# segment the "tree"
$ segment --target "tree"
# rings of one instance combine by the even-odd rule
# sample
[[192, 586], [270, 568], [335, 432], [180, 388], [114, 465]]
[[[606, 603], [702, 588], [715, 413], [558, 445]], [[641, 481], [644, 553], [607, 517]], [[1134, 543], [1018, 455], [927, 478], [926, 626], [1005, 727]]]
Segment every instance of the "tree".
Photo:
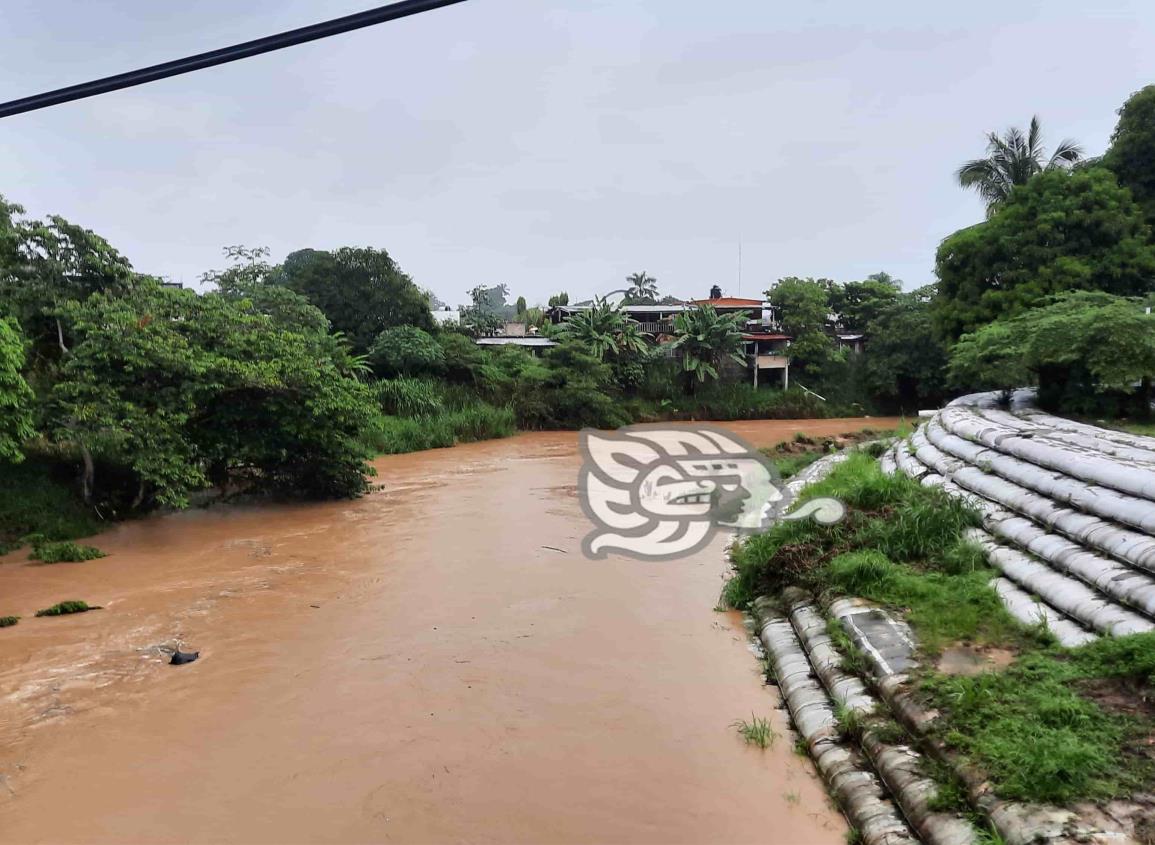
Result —
[[278, 325], [291, 330], [325, 333], [329, 331], [330, 323], [325, 314], [302, 295], [272, 281], [276, 268], [268, 263], [269, 250], [263, 247], [249, 248], [241, 246], [228, 246], [223, 249], [226, 258], [233, 265], [222, 271], [209, 271], [202, 275], [202, 282], [215, 287], [222, 296], [238, 302], [246, 302], [248, 307], [269, 317]]
[[460, 323], [474, 336], [490, 336], [502, 325], [502, 310], [506, 307], [505, 302], [506, 293], [504, 284], [490, 288], [478, 285], [470, 291], [472, 305], [461, 310]]
[[37, 357], [56, 358], [66, 353], [72, 341], [67, 326], [58, 316], [58, 311], [65, 303], [82, 301], [97, 292], [119, 295], [129, 292], [141, 278], [132, 268], [131, 264], [100, 236], [59, 216], [51, 216], [46, 220], [13, 220], [11, 215], [20, 211], [18, 206], [6, 206], [0, 213], [0, 229], [6, 230], [2, 236], [10, 263], [7, 272], [0, 272], [0, 303], [8, 313], [18, 319]]
[[100, 293], [61, 309], [78, 340], [60, 366], [59, 379], [51, 391], [52, 437], [59, 443], [85, 449], [97, 458], [86, 466], [84, 489], [88, 499], [97, 489], [96, 462], [116, 463], [135, 479], [135, 491], [126, 507], [136, 509], [153, 502], [178, 507], [187, 505], [189, 492], [213, 484], [240, 484], [250, 489], [310, 497], [352, 496], [365, 490], [366, 451], [360, 439], [377, 410], [367, 389], [357, 378], [357, 364], [339, 340], [325, 334], [286, 330], [248, 304], [217, 293], [202, 295], [145, 283], [123, 297]]
[[570, 319], [561, 325], [560, 332], [564, 337], [584, 344], [598, 360], [623, 353], [643, 353], [648, 349], [648, 345], [636, 322], [628, 318], [619, 306], [611, 304], [597, 297], [591, 307], [574, 313]]
[[519, 296], [516, 301], [515, 306], [515, 312], [518, 317], [522, 317], [527, 312], [528, 308], [526, 300], [524, 296]]
[[1045, 297], [1069, 290], [1101, 290], [1121, 296], [1141, 295], [1151, 289], [1155, 274], [1155, 248], [1151, 243], [1151, 231], [1127, 190], [1119, 187], [1112, 174], [1100, 167], [1075, 172], [1053, 171], [1042, 174], [1016, 189], [998, 214], [986, 222], [961, 230], [946, 238], [938, 249], [935, 266], [939, 281], [934, 310], [936, 326], [951, 341], [998, 318], [1012, 316], [1042, 302]]
[[568, 293], [563, 291], [561, 293], [550, 296], [547, 306], [551, 308], [561, 306], [565, 306], [569, 304], [569, 297]]
[[437, 373], [445, 367], [445, 355], [442, 347], [428, 332], [413, 326], [397, 326], [385, 330], [375, 340], [368, 353], [368, 359], [377, 375], [385, 377], [408, 376]]
[[1119, 120], [1112, 136], [1110, 147], [1102, 159], [1102, 164], [1115, 173], [1120, 185], [1129, 189], [1134, 199], [1144, 210], [1148, 223], [1155, 226], [1155, 85], [1149, 85], [1132, 95], [1118, 111]]
[[645, 271], [629, 274], [626, 279], [629, 286], [625, 294], [625, 303], [633, 305], [656, 304], [658, 291], [656, 278], [648, 275]]
[[788, 277], [778, 280], [775, 286], [766, 292], [766, 296], [777, 312], [785, 333], [793, 337], [788, 352], [792, 364], [804, 378], [823, 380], [829, 376], [832, 366], [844, 361], [845, 355], [837, 349], [834, 338], [827, 332], [831, 295], [837, 287], [830, 279]]
[[1009, 319], [994, 322], [959, 340], [951, 355], [950, 373], [953, 381], [962, 387], [1007, 389], [1037, 382], [1041, 406], [1074, 413], [1122, 412], [1126, 408], [1146, 417], [1150, 412], [1150, 383], [1155, 374], [1155, 317], [1147, 313], [1141, 300], [1092, 291], [1072, 291], [1053, 297], [1048, 303]]
[[743, 347], [741, 329], [745, 321], [745, 316], [742, 312], [721, 314], [710, 304], [691, 308], [675, 315], [673, 323], [674, 337], [666, 346], [680, 354], [682, 368], [685, 378], [684, 384], [686, 395], [692, 395], [696, 384], [718, 377], [722, 361], [728, 358], [745, 367], [745, 361], [738, 351]]
[[901, 294], [901, 289], [888, 274], [881, 273], [860, 282], [851, 282], [830, 288], [829, 297], [831, 310], [839, 315], [841, 322], [845, 328], [862, 332], [885, 310], [897, 302]]
[[1026, 134], [1016, 127], [1012, 127], [1001, 137], [995, 132], [988, 133], [987, 157], [968, 161], [955, 173], [962, 188], [974, 188], [987, 204], [987, 216], [992, 216], [997, 208], [1009, 199], [1014, 187], [1026, 184], [1031, 177], [1039, 173], [1065, 167], [1077, 162], [1082, 156], [1082, 149], [1070, 139], [1062, 141], [1049, 158], [1045, 155], [1038, 118], [1033, 116]]
[[22, 444], [35, 435], [31, 408], [35, 396], [21, 373], [25, 363], [25, 344], [15, 320], [0, 318], [0, 463], [17, 463], [23, 460]]
[[936, 333], [929, 305], [926, 299], [915, 294], [902, 294], [864, 326], [870, 337], [869, 351], [864, 357], [866, 369], [866, 383], [870, 394], [883, 404], [907, 411], [937, 406], [945, 396], [945, 373], [948, 360], [947, 352]]
[[302, 295], [325, 314], [334, 330], [346, 337], [355, 353], [364, 354], [381, 331], [392, 326], [411, 325], [427, 330], [434, 329], [432, 314], [426, 297], [412, 280], [383, 249], [345, 247], [331, 252], [306, 249], [289, 254], [282, 265], [271, 274], [270, 280]]

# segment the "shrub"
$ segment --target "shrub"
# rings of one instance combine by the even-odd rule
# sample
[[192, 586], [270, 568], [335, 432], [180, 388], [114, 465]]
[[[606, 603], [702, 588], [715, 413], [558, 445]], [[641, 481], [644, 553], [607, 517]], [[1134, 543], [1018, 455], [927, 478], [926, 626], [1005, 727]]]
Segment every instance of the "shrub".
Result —
[[75, 614], [97, 609], [96, 607], [88, 605], [85, 601], [79, 600], [67, 600], [58, 603], [48, 608], [40, 610], [35, 613], [36, 617], [48, 617]]
[[19, 621], [20, 617], [12, 615], [8, 616], [4, 616], [0, 617], [0, 628], [15, 626]]
[[97, 548], [68, 541], [45, 541], [34, 544], [30, 559], [39, 560], [45, 563], [70, 562], [79, 562], [106, 557], [106, 553]]

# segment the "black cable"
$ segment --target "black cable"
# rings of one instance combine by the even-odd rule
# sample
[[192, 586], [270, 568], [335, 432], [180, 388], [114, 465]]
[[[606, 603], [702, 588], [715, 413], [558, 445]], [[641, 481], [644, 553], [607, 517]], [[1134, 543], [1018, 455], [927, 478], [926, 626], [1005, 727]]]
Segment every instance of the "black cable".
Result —
[[432, 10], [464, 1], [460, 0], [406, 0], [381, 7], [176, 60], [0, 104], [0, 118], [6, 117], [138, 85], [238, 60]]

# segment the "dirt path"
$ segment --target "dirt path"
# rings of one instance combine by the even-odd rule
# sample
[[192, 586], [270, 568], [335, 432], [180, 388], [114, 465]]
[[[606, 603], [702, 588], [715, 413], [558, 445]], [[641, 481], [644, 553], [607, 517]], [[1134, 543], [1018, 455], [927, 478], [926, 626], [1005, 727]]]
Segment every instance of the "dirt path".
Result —
[[[0, 613], [26, 616], [60, 599], [80, 598], [108, 609], [78, 617], [26, 620], [0, 632], [0, 842], [739, 842], [840, 843], [845, 825], [787, 738], [766, 752], [744, 746], [729, 724], [754, 712], [785, 728], [773, 692], [761, 685], [738, 616], [712, 612], [724, 570], [720, 545], [679, 562], [589, 561], [578, 550], [587, 527], [576, 499], [576, 435], [532, 434], [505, 440], [378, 460], [382, 490], [356, 502], [200, 511], [125, 524], [97, 540], [111, 557], [81, 564], [32, 565], [19, 553], [0, 559]], [[739, 433], [765, 446], [796, 432], [835, 433], [893, 420], [736, 423]], [[170, 668], [156, 647], [179, 640], [204, 652], [196, 664]]]

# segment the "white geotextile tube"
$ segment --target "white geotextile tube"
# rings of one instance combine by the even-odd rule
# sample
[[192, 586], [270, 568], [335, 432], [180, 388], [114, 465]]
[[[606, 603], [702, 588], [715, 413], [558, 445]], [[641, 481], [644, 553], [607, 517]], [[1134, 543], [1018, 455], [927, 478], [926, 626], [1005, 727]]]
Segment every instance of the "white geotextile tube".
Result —
[[1066, 503], [1077, 509], [1140, 529], [1149, 534], [1155, 534], [1155, 503], [1127, 496], [1109, 488], [1085, 482], [1030, 463], [960, 438], [946, 431], [935, 420], [926, 426], [926, 437], [934, 445], [947, 454], [1057, 501]]
[[1005, 577], [993, 578], [990, 584], [1011, 616], [1023, 624], [1030, 626], [1041, 625], [1051, 632], [1063, 647], [1070, 648], [1077, 647], [1096, 640], [1098, 636], [1062, 615], [1044, 603], [1039, 601]]
[[760, 598], [753, 607], [761, 640], [794, 723], [805, 741], [816, 766], [831, 792], [866, 845], [912, 845], [917, 841], [896, 807], [886, 796], [881, 783], [865, 765], [860, 756], [841, 741], [841, 733], [830, 700], [813, 675], [811, 665], [789, 621], [775, 614], [769, 601]]
[[[995, 474], [993, 462], [989, 473], [979, 466], [974, 466], [941, 450], [931, 440], [939, 429], [927, 425], [927, 433], [920, 429], [912, 439], [919, 460], [976, 495], [1026, 517], [1081, 544], [1096, 549], [1144, 572], [1155, 573], [1155, 537], [1116, 525], [1090, 514], [1057, 504], [1049, 498]], [[1137, 503], [1128, 508], [1138, 514], [1146, 507], [1155, 513], [1155, 503]], [[1155, 593], [1153, 591], [1151, 608], [1155, 611]]]
[[1030, 417], [997, 409], [971, 409], [977, 416], [995, 425], [1019, 432], [1037, 441], [1048, 442], [1060, 447], [1069, 447], [1091, 455], [1101, 453], [1125, 462], [1134, 462], [1148, 467], [1155, 466], [1155, 454], [1148, 449], [1118, 442], [1103, 436], [1052, 428]]
[[1036, 424], [1058, 430], [1089, 435], [1124, 445], [1155, 452], [1155, 437], [1108, 429], [1055, 416], [1039, 410], [1028, 409], [1022, 412], [1023, 418]]
[[896, 454], [897, 444], [888, 448], [879, 459], [881, 471], [887, 475], [891, 475], [895, 473], [897, 469], [896, 458]]
[[[1155, 629], [1150, 621], [1115, 602], [1119, 601], [1138, 606], [1152, 600], [1151, 579], [1115, 562], [1094, 554], [1060, 537], [1047, 533], [1031, 522], [963, 489], [949, 479], [931, 471], [921, 478], [925, 486], [937, 486], [966, 501], [981, 513], [986, 528], [1000, 537], [1039, 554], [1047, 563], [995, 541], [987, 532], [973, 531], [968, 536], [982, 547], [990, 563], [1023, 590], [1042, 597], [1056, 613], [1077, 621], [1097, 632], [1118, 635]], [[1082, 581], [1062, 573], [1070, 571], [1108, 595], [1102, 595]], [[1009, 612], [1016, 613], [1016, 608], [1000, 593]], [[926, 455], [929, 451], [925, 442], [920, 454]]]
[[[924, 775], [920, 755], [911, 748], [884, 743], [873, 730], [866, 729], [860, 742], [875, 769], [894, 797], [907, 821], [926, 845], [969, 845], [978, 839], [971, 823], [953, 814], [936, 812], [930, 809], [938, 793], [937, 785]], [[866, 716], [881, 709], [879, 703], [868, 693], [861, 679], [842, 671], [840, 653], [834, 648], [825, 619], [801, 591], [787, 590], [786, 597], [790, 604], [790, 621], [821, 683], [832, 700], [849, 711]]]
[[1155, 471], [1126, 463], [1106, 455], [1094, 455], [1021, 436], [1014, 431], [976, 416], [971, 409], [947, 406], [936, 418], [947, 432], [1037, 465], [1050, 468], [1087, 482], [1094, 483], [1155, 502]]
[[[1002, 540], [1023, 548], [1041, 559], [1051, 568], [1074, 577], [1114, 600], [1155, 617], [1155, 579], [1145, 571], [1137, 571], [1129, 566], [1098, 554], [1063, 537], [1049, 532], [1030, 519], [1024, 518], [1001, 506], [1005, 499], [994, 501], [982, 486], [971, 483], [968, 492], [981, 494], [967, 500], [980, 511], [985, 527]], [[935, 467], [948, 473], [952, 486], [973, 481], [974, 474], [951, 470], [955, 464], [923, 439], [919, 453], [925, 460], [937, 463]], [[985, 483], [990, 479], [980, 473], [977, 478]], [[1122, 530], [1107, 526], [1115, 534]]]
[[1114, 635], [1124, 635], [1155, 630], [1155, 624], [1141, 615], [1115, 603], [1081, 582], [1058, 572], [1037, 559], [1010, 547], [998, 543], [987, 533], [978, 529], [966, 531], [966, 537], [981, 546], [991, 564], [1008, 578], [1032, 594], [1037, 595], [1054, 609], [1098, 632]]

